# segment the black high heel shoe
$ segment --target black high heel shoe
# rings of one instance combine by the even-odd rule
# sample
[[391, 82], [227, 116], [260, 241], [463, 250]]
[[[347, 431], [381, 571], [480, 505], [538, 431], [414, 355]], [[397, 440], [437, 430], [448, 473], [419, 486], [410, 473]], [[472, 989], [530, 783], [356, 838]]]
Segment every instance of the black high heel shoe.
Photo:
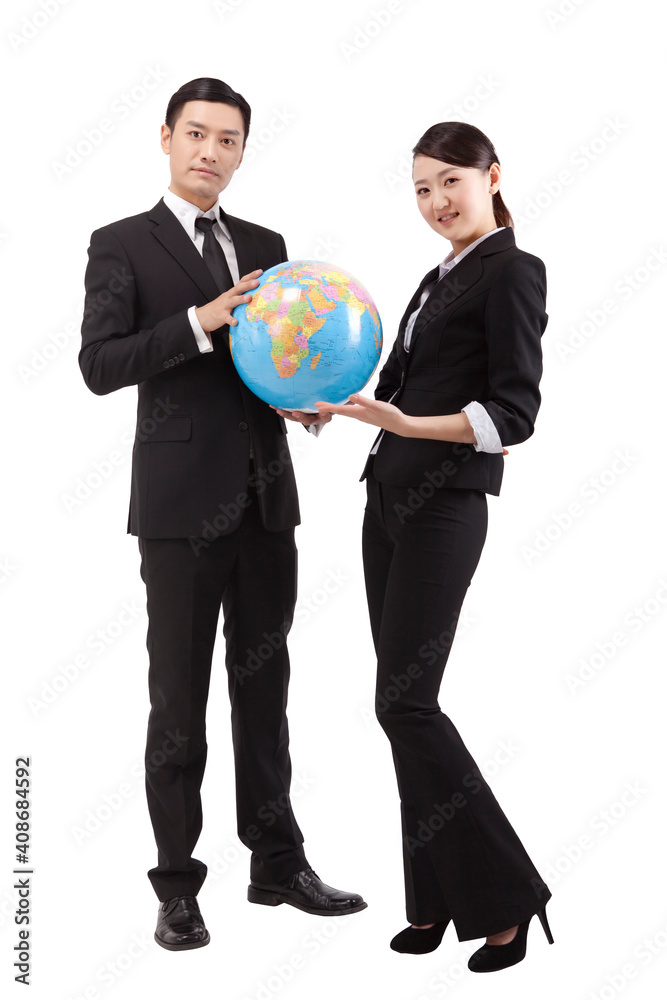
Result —
[[[484, 945], [470, 956], [468, 967], [472, 972], [493, 972], [517, 964], [525, 957], [526, 951], [527, 932], [531, 918], [519, 925], [514, 938], [509, 942], [503, 945]], [[554, 942], [546, 916], [546, 907], [537, 913], [549, 943], [553, 944]]]
[[434, 951], [440, 944], [449, 920], [442, 922], [436, 922], [431, 928], [417, 928], [410, 926], [395, 936], [390, 943], [390, 949], [402, 953], [423, 954]]

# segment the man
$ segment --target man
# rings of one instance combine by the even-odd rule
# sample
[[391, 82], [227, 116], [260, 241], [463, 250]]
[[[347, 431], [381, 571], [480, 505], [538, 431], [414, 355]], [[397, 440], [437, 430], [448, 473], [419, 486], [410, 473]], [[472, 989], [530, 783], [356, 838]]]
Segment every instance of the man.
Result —
[[[98, 395], [138, 384], [138, 420], [133, 455], [128, 533], [138, 535], [142, 576], [147, 590], [150, 711], [146, 751], [146, 791], [158, 852], [158, 864], [147, 873], [161, 903], [155, 939], [170, 951], [201, 947], [211, 940], [196, 900], [208, 867], [192, 856], [202, 825], [200, 790], [206, 759], [205, 712], [219, 607], [223, 607], [235, 766], [238, 836], [251, 851], [249, 901], [273, 905], [285, 902], [315, 914], [352, 913], [367, 907], [361, 896], [327, 887], [310, 867], [289, 797], [291, 772], [286, 711], [289, 668], [286, 638], [292, 622], [296, 593], [295, 525], [300, 522], [297, 495], [283, 417], [244, 387], [233, 365], [227, 342], [234, 307], [249, 300], [261, 271], [289, 258], [281, 234], [225, 214], [216, 201], [242, 162], [250, 121], [250, 108], [244, 98], [218, 79], [202, 78], [186, 83], [170, 98], [160, 142], [170, 161], [171, 184], [152, 210], [105, 226], [92, 234], [85, 280], [86, 295], [79, 363], [87, 386]], [[328, 418], [302, 414], [294, 418], [316, 430]]]

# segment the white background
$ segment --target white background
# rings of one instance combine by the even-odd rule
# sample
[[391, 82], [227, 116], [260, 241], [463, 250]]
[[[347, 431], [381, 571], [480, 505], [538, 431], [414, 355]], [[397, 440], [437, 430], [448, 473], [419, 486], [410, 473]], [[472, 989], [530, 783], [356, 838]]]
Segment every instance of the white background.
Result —
[[[0, 858], [0, 975], [18, 997], [24, 990], [13, 982], [14, 759], [25, 754], [32, 760], [32, 994], [36, 998], [184, 996], [256, 1000], [381, 996], [387, 1000], [495, 997], [655, 997], [667, 966], [667, 909], [664, 902], [663, 681], [667, 557], [664, 550], [664, 322], [659, 296], [665, 261], [663, 41], [649, 1], [592, 0], [535, 2], [444, 4], [438, 0], [315, 3], [297, 0], [57, 2], [6, 3], [2, 14], [3, 134], [0, 262], [3, 279], [3, 514], [0, 540], [4, 694], [2, 830]], [[299, 608], [290, 640], [292, 664], [289, 711], [296, 811], [310, 862], [325, 882], [364, 894], [369, 907], [339, 921], [246, 902], [249, 854], [236, 837], [229, 711], [222, 644], [215, 651], [209, 707], [209, 760], [203, 787], [204, 829], [195, 853], [210, 865], [199, 899], [212, 937], [208, 948], [174, 955], [152, 942], [158, 903], [145, 874], [156, 855], [144, 797], [142, 764], [148, 707], [145, 599], [136, 538], [125, 535], [136, 388], [98, 398], [86, 390], [77, 363], [86, 253], [92, 229], [154, 206], [170, 181], [158, 134], [169, 97], [184, 81], [206, 75], [222, 78], [247, 98], [253, 110], [250, 151], [221, 200], [226, 211], [282, 232], [291, 258], [329, 259], [350, 271], [370, 289], [383, 319], [387, 352], [416, 283], [450, 250], [421, 220], [409, 178], [412, 146], [431, 123], [467, 120], [490, 136], [501, 160], [503, 196], [515, 219], [518, 246], [544, 259], [549, 277], [543, 401], [534, 436], [507, 456], [502, 495], [489, 498], [489, 535], [442, 684], [441, 705], [454, 721], [554, 895], [548, 911], [556, 943], [549, 947], [535, 919], [524, 963], [488, 978], [467, 972], [466, 958], [481, 942], [458, 942], [452, 925], [436, 953], [416, 958], [391, 953], [387, 941], [405, 925], [399, 808], [389, 744], [372, 714], [374, 670], [359, 551], [364, 488], [358, 480], [374, 431], [340, 416], [315, 440], [297, 426], [290, 430], [301, 500]], [[113, 124], [100, 143], [58, 178], [56, 165], [106, 117]], [[67, 505], [82, 481], [96, 484], [80, 502]], [[111, 640], [94, 648], [98, 628]]]

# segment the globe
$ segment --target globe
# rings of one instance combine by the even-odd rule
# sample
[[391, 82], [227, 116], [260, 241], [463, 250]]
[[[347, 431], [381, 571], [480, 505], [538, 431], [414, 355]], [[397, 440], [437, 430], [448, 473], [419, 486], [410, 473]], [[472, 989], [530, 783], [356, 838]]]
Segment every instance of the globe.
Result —
[[235, 366], [244, 383], [262, 400], [278, 408], [316, 412], [315, 401], [322, 400], [336, 404], [344, 402], [367, 383], [379, 362], [382, 348], [382, 327], [377, 309], [367, 290], [348, 272], [332, 264], [310, 260], [296, 260], [278, 264], [263, 272], [249, 302], [237, 306], [232, 313], [239, 325], [230, 326], [230, 349]]

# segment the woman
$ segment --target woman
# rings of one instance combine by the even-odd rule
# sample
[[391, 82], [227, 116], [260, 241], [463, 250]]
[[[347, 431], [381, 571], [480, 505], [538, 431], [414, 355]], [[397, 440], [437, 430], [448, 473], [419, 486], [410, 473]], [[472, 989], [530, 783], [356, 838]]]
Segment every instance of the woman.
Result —
[[470, 124], [447, 122], [430, 127], [414, 148], [413, 175], [418, 207], [429, 226], [452, 243], [451, 253], [423, 279], [407, 308], [373, 400], [357, 395], [344, 405], [317, 404], [320, 413], [338, 413], [382, 428], [364, 469], [368, 496], [363, 528], [364, 570], [373, 637], [378, 657], [376, 713], [391, 745], [400, 794], [408, 926], [390, 942], [396, 952], [427, 953], [437, 948], [450, 919], [461, 941], [486, 936], [486, 943], [470, 957], [469, 968], [476, 972], [496, 971], [524, 959], [530, 917], [538, 913], [549, 942], [553, 943], [544, 908], [550, 894], [450, 719], [440, 709], [437, 698], [460, 608], [481, 554], [487, 527], [487, 493], [499, 495], [506, 446], [520, 443], [531, 435], [541, 398], [538, 387], [542, 371], [541, 338], [547, 323], [545, 267], [540, 259], [516, 248], [510, 215], [500, 195], [500, 166], [494, 147], [484, 134]]

